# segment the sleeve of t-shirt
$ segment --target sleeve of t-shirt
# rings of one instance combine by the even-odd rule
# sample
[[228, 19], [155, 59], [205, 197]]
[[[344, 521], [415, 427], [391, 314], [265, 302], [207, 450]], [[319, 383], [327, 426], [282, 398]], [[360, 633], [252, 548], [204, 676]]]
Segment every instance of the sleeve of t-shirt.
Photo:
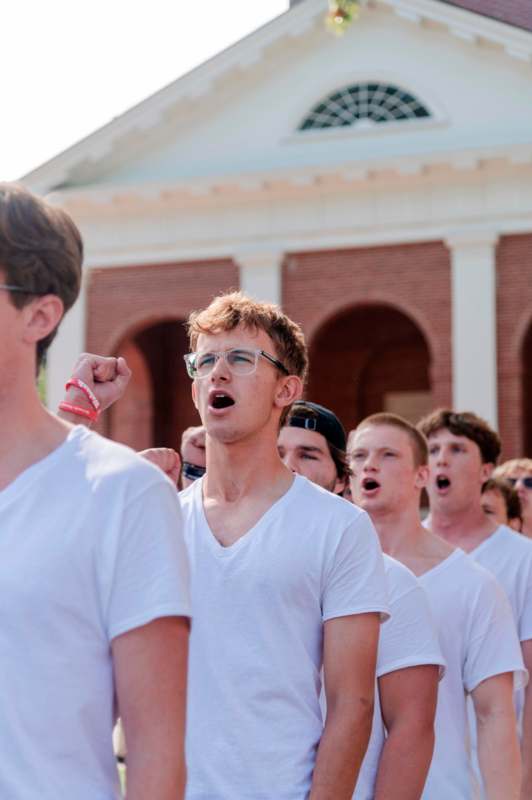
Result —
[[494, 676], [509, 672], [514, 673], [514, 685], [515, 691], [527, 684], [528, 674], [524, 666], [519, 640], [512, 611], [506, 595], [496, 579], [484, 570], [484, 580], [471, 607], [471, 614], [467, 650], [464, 665], [464, 686], [468, 692], [472, 692], [482, 681]]
[[532, 558], [529, 557], [526, 562], [526, 585], [523, 605], [519, 619], [519, 638], [521, 642], [527, 641], [532, 639]]
[[368, 515], [364, 512], [354, 519], [342, 532], [331, 556], [325, 571], [322, 595], [322, 614], [324, 622], [332, 618], [362, 613], [379, 612], [383, 620], [389, 615], [387, 592], [382, 554], [376, 533]]
[[445, 662], [440, 649], [436, 630], [432, 617], [427, 596], [421, 585], [416, 582], [398, 596], [394, 596], [393, 590], [390, 591], [390, 618], [381, 626], [377, 662], [377, 677], [405, 668], [423, 665], [438, 665], [440, 669], [440, 677], [444, 674]]
[[106, 577], [106, 588], [103, 612], [105, 625], [109, 639], [161, 617], [174, 616], [190, 616], [189, 581], [188, 561], [183, 536], [183, 523], [177, 493], [169, 481], [160, 475], [126, 505], [112, 558], [107, 554], [107, 563], [103, 570]]

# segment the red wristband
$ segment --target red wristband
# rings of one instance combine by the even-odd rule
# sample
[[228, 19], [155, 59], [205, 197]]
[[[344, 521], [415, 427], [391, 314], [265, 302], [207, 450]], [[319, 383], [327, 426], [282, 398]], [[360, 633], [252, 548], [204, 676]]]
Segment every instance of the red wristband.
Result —
[[88, 419], [92, 422], [97, 422], [99, 414], [96, 410], [86, 409], [79, 406], [68, 403], [69, 402], [62, 401], [59, 405], [59, 410], [74, 414], [74, 415], [81, 416]]
[[94, 393], [88, 385], [82, 380], [74, 376], [67, 381], [65, 388], [68, 392], [69, 386], [74, 386], [82, 391], [85, 395], [89, 401], [94, 410], [97, 412], [99, 411], [101, 406], [100, 402]]

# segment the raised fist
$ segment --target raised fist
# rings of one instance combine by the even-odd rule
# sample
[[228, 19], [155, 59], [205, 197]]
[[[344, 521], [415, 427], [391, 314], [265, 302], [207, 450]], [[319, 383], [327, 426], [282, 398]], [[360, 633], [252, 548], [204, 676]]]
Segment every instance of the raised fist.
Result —
[[[123, 396], [132, 373], [123, 357], [106, 357], [83, 352], [79, 357], [74, 366], [72, 376], [84, 381], [94, 393], [101, 405], [100, 411], [104, 411]], [[87, 399], [84, 393], [76, 387], [70, 386], [65, 395], [65, 401], [73, 404], [87, 406]]]
[[161, 447], [159, 448], [152, 448], [139, 452], [139, 455], [157, 466], [177, 485], [179, 479], [181, 468], [181, 460], [179, 455], [174, 449]]

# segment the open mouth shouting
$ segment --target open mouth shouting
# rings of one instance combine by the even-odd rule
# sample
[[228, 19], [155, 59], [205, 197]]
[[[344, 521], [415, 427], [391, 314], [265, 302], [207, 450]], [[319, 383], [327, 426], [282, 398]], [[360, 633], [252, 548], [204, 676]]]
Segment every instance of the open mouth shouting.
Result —
[[209, 410], [215, 413], [221, 413], [235, 404], [234, 400], [228, 392], [224, 390], [211, 389], [208, 398]]
[[376, 494], [380, 488], [380, 484], [375, 478], [371, 477], [365, 477], [362, 481], [362, 489], [365, 496], [372, 496]]
[[446, 475], [442, 474], [438, 474], [435, 481], [436, 487], [439, 494], [446, 494], [450, 488], [451, 484], [450, 479]]

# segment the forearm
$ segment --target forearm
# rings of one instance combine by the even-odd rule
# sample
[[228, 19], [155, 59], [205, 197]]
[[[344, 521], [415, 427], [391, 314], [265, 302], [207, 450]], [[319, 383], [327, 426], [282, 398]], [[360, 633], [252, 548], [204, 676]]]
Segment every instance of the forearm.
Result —
[[385, 741], [379, 764], [375, 787], [374, 800], [419, 800], [423, 790], [433, 754], [434, 742], [434, 732], [432, 726], [416, 730], [409, 722], [395, 727], [389, 733]]
[[150, 743], [149, 747], [140, 743], [132, 745], [128, 739], [127, 773], [126, 800], [179, 800], [183, 800], [185, 794], [186, 776], [186, 770], [181, 748], [177, 748], [172, 754], [169, 749], [162, 741], [159, 748]]
[[521, 800], [530, 800], [532, 797], [532, 686], [529, 684], [526, 689], [523, 713], [523, 723], [521, 748], [522, 764], [522, 777]]
[[350, 800], [367, 747], [371, 730], [373, 711], [373, 701], [360, 699], [355, 707], [344, 703], [334, 711], [328, 710], [325, 726], [319, 747], [313, 777], [310, 800]]
[[479, 763], [484, 783], [487, 800], [518, 800], [520, 795], [521, 775], [521, 762], [514, 714], [500, 714], [489, 715], [483, 720], [478, 720], [477, 730]]

